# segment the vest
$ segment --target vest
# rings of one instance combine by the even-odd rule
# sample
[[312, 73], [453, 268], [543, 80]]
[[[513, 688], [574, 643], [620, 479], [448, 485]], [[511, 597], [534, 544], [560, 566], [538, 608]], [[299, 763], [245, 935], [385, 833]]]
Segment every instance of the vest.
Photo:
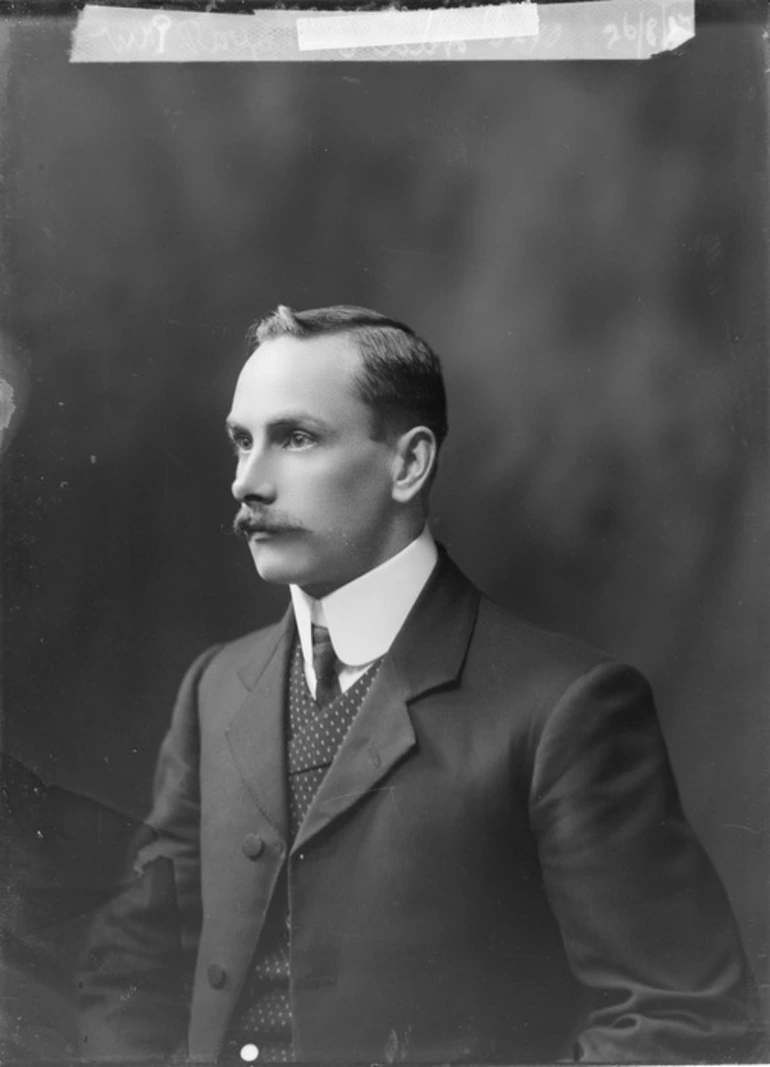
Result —
[[[284, 867], [254, 958], [230, 1026], [224, 1048], [226, 1058], [236, 1057], [243, 1045], [256, 1044], [261, 1062], [288, 1062], [293, 1060], [290, 989], [291, 952], [286, 871]], [[362, 705], [377, 672], [379, 660], [347, 690], [320, 710], [308, 689], [300, 643], [295, 640], [289, 671], [287, 731], [287, 756], [290, 836], [293, 840], [312, 801], [348, 730]]]

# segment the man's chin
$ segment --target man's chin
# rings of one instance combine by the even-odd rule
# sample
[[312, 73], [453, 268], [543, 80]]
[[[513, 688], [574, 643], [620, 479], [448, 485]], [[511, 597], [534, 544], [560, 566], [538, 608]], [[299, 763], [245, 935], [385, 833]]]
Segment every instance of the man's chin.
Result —
[[297, 552], [292, 550], [288, 545], [280, 543], [280, 535], [274, 538], [250, 539], [249, 546], [257, 572], [264, 581], [275, 584], [297, 584], [302, 578], [305, 572]]

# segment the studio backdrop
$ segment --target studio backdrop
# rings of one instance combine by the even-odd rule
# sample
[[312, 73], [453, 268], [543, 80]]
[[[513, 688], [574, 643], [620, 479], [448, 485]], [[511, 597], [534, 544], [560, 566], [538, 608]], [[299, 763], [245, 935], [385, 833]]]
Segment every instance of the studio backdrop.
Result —
[[232, 461], [223, 426], [250, 323], [281, 302], [299, 309], [337, 303], [359, 303], [410, 323], [444, 358], [451, 428], [433, 499], [433, 531], [485, 592], [531, 621], [590, 640], [644, 670], [652, 681], [686, 809], [728, 887], [759, 979], [767, 982], [767, 660], [764, 273], [765, 116], [761, 49], [749, 24], [703, 24], [690, 44], [645, 63], [553, 63], [69, 65], [71, 18], [0, 22], [2, 42], [3, 320], [6, 433], [3, 458], [3, 748], [39, 777], [137, 820], [146, 812], [153, 764], [182, 672], [203, 648], [269, 622], [284, 609], [286, 592], [260, 584], [246, 548], [230, 533]]

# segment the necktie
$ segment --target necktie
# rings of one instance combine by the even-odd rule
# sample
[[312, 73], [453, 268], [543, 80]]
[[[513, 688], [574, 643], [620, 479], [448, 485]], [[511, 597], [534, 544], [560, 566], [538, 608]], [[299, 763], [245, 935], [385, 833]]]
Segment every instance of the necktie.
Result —
[[327, 628], [313, 624], [312, 629], [313, 655], [313, 665], [316, 678], [316, 687], [315, 702], [319, 707], [323, 707], [342, 693], [337, 672], [340, 662], [335, 654]]

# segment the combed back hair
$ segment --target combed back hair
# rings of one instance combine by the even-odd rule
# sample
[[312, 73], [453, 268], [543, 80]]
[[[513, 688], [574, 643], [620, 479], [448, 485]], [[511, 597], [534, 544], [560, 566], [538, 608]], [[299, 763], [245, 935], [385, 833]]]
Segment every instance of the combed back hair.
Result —
[[439, 448], [448, 430], [445, 388], [439, 359], [432, 349], [406, 325], [369, 309], [353, 306], [337, 306], [296, 312], [282, 304], [252, 327], [247, 336], [251, 352], [266, 341], [286, 335], [303, 339], [326, 335], [348, 334], [357, 346], [362, 358], [362, 367], [355, 380], [360, 398], [373, 410], [375, 437], [395, 437], [415, 426], [421, 425], [433, 430]]

